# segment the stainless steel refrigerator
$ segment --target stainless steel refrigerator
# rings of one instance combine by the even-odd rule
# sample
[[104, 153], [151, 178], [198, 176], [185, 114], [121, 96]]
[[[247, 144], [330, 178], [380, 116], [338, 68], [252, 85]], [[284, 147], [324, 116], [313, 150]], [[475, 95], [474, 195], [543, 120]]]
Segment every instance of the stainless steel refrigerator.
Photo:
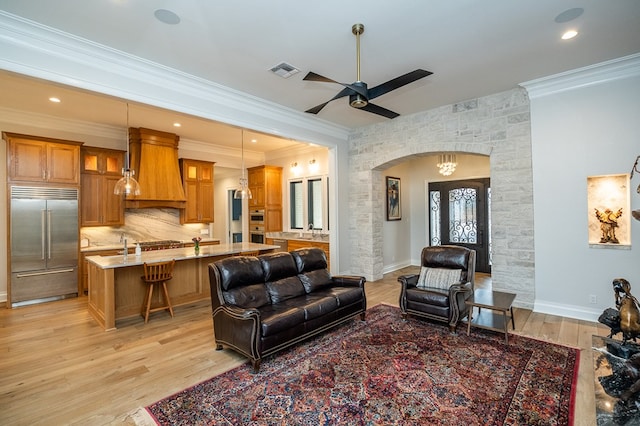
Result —
[[78, 190], [73, 188], [59, 188], [11, 186], [10, 234], [10, 260], [11, 280], [10, 295], [12, 307], [78, 295]]

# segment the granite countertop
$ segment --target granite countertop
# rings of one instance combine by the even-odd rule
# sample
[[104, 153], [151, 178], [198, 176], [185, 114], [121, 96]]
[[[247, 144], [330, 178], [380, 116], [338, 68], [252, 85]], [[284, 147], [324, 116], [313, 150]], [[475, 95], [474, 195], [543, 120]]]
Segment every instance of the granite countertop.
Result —
[[[103, 244], [93, 244], [86, 247], [81, 247], [80, 252], [85, 253], [95, 251], [109, 250], [118, 249], [123, 249], [123, 243], [105, 243]], [[215, 238], [203, 238], [200, 243], [215, 242], [220, 242], [220, 240]], [[128, 241], [127, 248], [130, 249], [135, 248], [137, 241]], [[187, 244], [193, 243], [191, 241], [181, 241], [182, 243]]]
[[260, 244], [243, 242], [239, 243], [201, 246], [199, 254], [196, 255], [193, 247], [188, 247], [172, 249], [145, 251], [139, 256], [132, 254], [128, 254], [126, 260], [123, 255], [103, 256], [87, 256], [86, 260], [94, 264], [103, 269], [110, 269], [141, 265], [145, 263], [169, 261], [173, 259], [177, 261], [184, 260], [236, 254], [247, 251], [266, 250], [276, 249], [280, 247], [274, 245]]
[[321, 234], [319, 233], [313, 234], [310, 232], [273, 232], [266, 234], [267, 238], [291, 240], [309, 241], [324, 242], [329, 243], [329, 234]]

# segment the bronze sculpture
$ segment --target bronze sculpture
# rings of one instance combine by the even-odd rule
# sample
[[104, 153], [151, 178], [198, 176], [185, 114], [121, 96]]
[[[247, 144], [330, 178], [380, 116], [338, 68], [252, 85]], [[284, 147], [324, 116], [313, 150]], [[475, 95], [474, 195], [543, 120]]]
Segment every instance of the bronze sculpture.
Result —
[[636, 339], [640, 334], [640, 315], [639, 302], [631, 293], [631, 286], [628, 280], [621, 278], [615, 278], [612, 283], [614, 294], [615, 303], [617, 310], [610, 308], [606, 309], [600, 316], [598, 321], [610, 327], [611, 331], [609, 337], [621, 332], [623, 336], [623, 345], [630, 340], [636, 341]]

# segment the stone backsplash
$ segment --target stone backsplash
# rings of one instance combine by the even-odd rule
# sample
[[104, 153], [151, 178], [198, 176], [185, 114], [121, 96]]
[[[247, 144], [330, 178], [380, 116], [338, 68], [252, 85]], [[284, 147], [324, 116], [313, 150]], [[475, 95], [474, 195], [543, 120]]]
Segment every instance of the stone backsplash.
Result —
[[81, 229], [81, 238], [89, 240], [89, 246], [110, 246], [120, 244], [120, 236], [124, 233], [129, 243], [134, 243], [140, 241], [169, 240], [176, 240], [190, 242], [192, 238], [200, 236], [204, 239], [211, 239], [213, 235], [201, 234], [201, 230], [207, 230], [211, 233], [210, 226], [206, 224], [180, 224], [179, 210], [170, 208], [161, 209], [157, 208], [131, 209], [125, 210], [125, 225], [118, 227], [85, 227]]

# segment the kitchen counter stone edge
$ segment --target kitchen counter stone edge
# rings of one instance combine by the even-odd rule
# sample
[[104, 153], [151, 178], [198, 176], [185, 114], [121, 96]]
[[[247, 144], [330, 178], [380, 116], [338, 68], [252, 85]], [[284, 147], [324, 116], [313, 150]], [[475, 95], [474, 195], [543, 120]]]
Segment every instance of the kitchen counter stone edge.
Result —
[[278, 249], [280, 246], [274, 245], [251, 243], [235, 243], [231, 244], [225, 244], [201, 246], [198, 254], [196, 255], [193, 247], [146, 251], [139, 256], [132, 254], [128, 254], [126, 258], [122, 255], [104, 256], [87, 256], [86, 260], [103, 269], [121, 268], [151, 263], [174, 260], [179, 261], [183, 260], [222, 256], [229, 256], [238, 254], [243, 252], [254, 251], [266, 252], [274, 249]]

